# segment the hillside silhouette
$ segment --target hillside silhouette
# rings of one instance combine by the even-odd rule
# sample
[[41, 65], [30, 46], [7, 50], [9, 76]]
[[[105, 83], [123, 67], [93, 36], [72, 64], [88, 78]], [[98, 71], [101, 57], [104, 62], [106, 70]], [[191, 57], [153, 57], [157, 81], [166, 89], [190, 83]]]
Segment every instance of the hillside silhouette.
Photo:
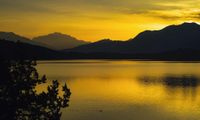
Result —
[[[200, 60], [200, 25], [195, 23], [184, 23], [179, 25], [171, 25], [164, 28], [160, 30], [150, 31], [145, 31], [139, 34], [134, 38], [127, 41], [114, 41], [109, 39], [105, 39], [92, 43], [90, 43], [69, 49], [61, 50], [55, 50], [51, 49], [41, 46], [31, 44], [20, 41], [16, 41], [0, 40], [0, 51], [1, 49], [0, 56], [2, 58], [10, 58], [8, 59], [17, 58], [23, 58], [46, 59], [134, 59], [157, 60]], [[56, 40], [56, 36], [62, 36], [65, 38], [66, 36], [59, 33], [56, 33], [49, 35], [55, 37], [54, 43]], [[59, 44], [63, 42], [58, 42]]]
[[145, 31], [141, 33], [134, 38], [124, 42], [120, 41], [104, 40], [89, 44], [80, 46], [72, 49], [66, 50], [65, 51], [75, 52], [90, 53], [111, 53], [132, 54], [157, 54], [169, 52], [173, 52], [173, 51], [177, 53], [180, 49], [180, 52], [184, 50], [185, 51], [200, 51], [199, 44], [200, 46], [200, 25], [199, 25], [195, 23], [184, 23], [180, 25], [172, 25], [165, 28], [161, 30], [153, 31]]
[[49, 47], [54, 49], [56, 50], [60, 50], [72, 48], [82, 45], [89, 43], [90, 42], [86, 42], [82, 40], [78, 40], [78, 39], [69, 35], [64, 34], [56, 32], [54, 33], [53, 33], [46, 35], [41, 36], [33, 38], [32, 40], [37, 42], [40, 43], [48, 45]]
[[30, 40], [30, 39], [23, 36], [21, 36], [12, 32], [0, 32], [0, 40], [3, 40], [15, 42], [20, 41], [22, 43], [26, 43], [27, 44], [39, 46], [44, 47], [49, 47], [45, 44], [34, 41]]
[[59, 59], [64, 57], [65, 55], [66, 54], [56, 51], [52, 50], [47, 48], [34, 45], [26, 44], [28, 43], [23, 43], [19, 41], [15, 42], [4, 40], [0, 40], [0, 60], [13, 59]]
[[39, 36], [32, 39], [27, 38], [25, 37], [12, 32], [0, 32], [0, 40], [5, 40], [15, 42], [20, 41], [20, 42], [32, 45], [41, 46], [39, 47], [44, 47], [55, 50], [60, 50], [72, 48], [82, 45], [90, 43], [85, 41], [76, 39], [76, 38], [69, 35], [64, 34], [60, 33], [57, 32], [46, 35]]

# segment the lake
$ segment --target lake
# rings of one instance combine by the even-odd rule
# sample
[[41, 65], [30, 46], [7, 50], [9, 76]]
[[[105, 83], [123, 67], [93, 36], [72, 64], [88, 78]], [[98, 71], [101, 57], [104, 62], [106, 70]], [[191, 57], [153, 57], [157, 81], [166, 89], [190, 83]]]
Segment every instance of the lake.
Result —
[[[58, 61], [39, 61], [37, 67], [39, 75], [46, 74], [49, 82], [54, 79], [56, 79], [62, 84], [66, 82], [72, 93], [70, 98], [69, 107], [62, 109], [62, 120], [135, 120], [199, 120], [200, 116], [200, 63], [184, 62], [170, 62], [148, 61], [115, 60], [62, 60]], [[37, 90], [43, 90], [44, 86], [38, 86]]]

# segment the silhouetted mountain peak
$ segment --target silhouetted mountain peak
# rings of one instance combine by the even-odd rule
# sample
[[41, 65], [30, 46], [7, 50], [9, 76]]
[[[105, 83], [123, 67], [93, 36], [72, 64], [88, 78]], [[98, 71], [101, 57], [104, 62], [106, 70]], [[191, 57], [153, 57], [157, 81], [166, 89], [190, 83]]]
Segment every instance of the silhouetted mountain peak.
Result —
[[172, 51], [180, 51], [181, 49], [188, 50], [200, 50], [199, 48], [200, 42], [200, 25], [196, 23], [183, 23], [179, 25], [171, 25], [164, 28], [160, 30], [156, 30], [152, 31], [148, 30], [141, 33], [131, 40], [118, 42], [109, 40], [102, 40], [88, 45], [84, 45], [71, 50], [70, 51], [80, 52], [95, 53], [99, 52], [100, 53], [134, 53], [138, 54], [142, 53], [143, 54], [162, 53]]
[[[45, 36], [46, 38], [48, 36], [49, 37], [62, 38], [69, 38], [67, 39], [71, 38], [70, 39], [78, 40], [76, 38], [69, 35], [58, 32], [53, 32], [55, 33], [51, 33]], [[41, 37], [42, 37], [42, 36], [41, 35]]]
[[194, 22], [184, 22], [184, 23], [177, 25], [170, 25], [160, 30], [145, 30], [145, 31], [140, 33], [134, 38], [129, 41], [141, 40], [140, 41], [144, 39], [144, 38], [148, 38], [149, 39], [158, 35], [158, 33], [160, 37], [162, 33], [163, 35], [161, 36], [166, 37], [173, 37], [169, 35], [173, 35], [171, 34], [176, 35], [177, 35], [176, 37], [180, 36], [182, 32], [182, 36], [184, 32], [185, 33], [184, 36], [188, 36], [190, 34], [195, 34], [195, 33], [200, 31], [200, 25]]
[[17, 34], [13, 32], [0, 32], [0, 40], [3, 40], [15, 42], [19, 41], [23, 43], [28, 43], [28, 44], [40, 46], [47, 47], [46, 44], [42, 44], [31, 40], [27, 38]]
[[19, 41], [24, 42], [25, 40], [29, 40], [29, 39], [22, 36], [18, 35], [13, 32], [5, 32], [1, 31], [0, 34], [0, 39], [2, 39], [10, 41], [14, 41], [15, 42], [19, 40]]
[[96, 42], [99, 43], [105, 43], [112, 42], [112, 40], [108, 39], [103, 39]]
[[194, 22], [189, 23], [191, 22], [185, 22], [179, 25], [172, 25], [168, 26], [161, 30], [174, 30], [178, 29], [185, 30], [195, 30], [200, 29], [200, 25]]
[[200, 26], [198, 23], [192, 22], [185, 22], [180, 25], [181, 26]]
[[82, 40], [79, 40], [76, 38], [69, 35], [58, 32], [53, 32], [55, 33], [52, 33], [45, 35], [33, 38], [33, 41], [37, 41], [37, 42], [46, 44], [52, 48], [58, 50], [60, 50], [70, 48], [76, 47], [80, 45], [86, 44], [89, 43]]

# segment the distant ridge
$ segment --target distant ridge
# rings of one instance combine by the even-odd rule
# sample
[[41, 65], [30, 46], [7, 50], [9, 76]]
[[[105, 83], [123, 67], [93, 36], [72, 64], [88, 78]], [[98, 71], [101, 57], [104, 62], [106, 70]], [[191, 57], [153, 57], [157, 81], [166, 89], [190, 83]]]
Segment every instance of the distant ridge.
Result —
[[40, 43], [32, 41], [31, 40], [27, 38], [16, 34], [12, 32], [0, 32], [0, 40], [5, 40], [15, 42], [19, 41], [23, 43], [28, 43], [28, 44], [40, 46], [47, 47], [47, 45]]
[[[4, 33], [0, 32], [0, 40], [0, 59], [3, 58], [8, 59], [23, 58], [27, 59], [32, 58], [49, 60], [50, 59], [133, 59], [152, 60], [183, 61], [200, 61], [200, 25], [196, 23], [185, 23], [178, 25], [171, 25], [164, 28], [160, 30], [149, 31], [149, 30], [142, 32], [134, 38], [127, 41], [116, 41], [108, 39], [104, 39], [96, 42], [78, 46], [74, 48], [57, 51], [33, 44], [36, 42], [30, 43], [31, 40], [25, 38], [17, 35], [13, 33]], [[59, 37], [61, 33], [56, 33]], [[53, 36], [55, 36], [54, 32]]]
[[42, 59], [61, 59], [65, 57], [65, 54], [64, 54], [60, 52], [56, 51], [43, 47], [29, 44], [18, 41], [17, 42], [13, 41], [4, 40], [0, 40], [0, 60], [17, 59], [37, 59], [35, 60]]
[[100, 41], [77, 47], [70, 49], [65, 50], [65, 52], [69, 52], [88, 53], [113, 53], [118, 54], [116, 53], [123, 54], [156, 54], [165, 53], [169, 52], [182, 50], [187, 51], [200, 51], [200, 25], [196, 23], [182, 23], [184, 24], [176, 25], [171, 25], [164, 28], [160, 30], [150, 31], [145, 31], [139, 34], [134, 38], [127, 41], [121, 42], [123, 41], [113, 41], [109, 40], [102, 42]]
[[82, 40], [79, 40], [76, 38], [69, 35], [63, 34], [58, 32], [54, 32], [56, 33], [53, 33], [46, 35], [41, 36], [33, 38], [32, 40], [37, 42], [40, 43], [45, 44], [54, 49], [59, 50], [67, 49], [75, 47], [86, 44], [90, 43]]

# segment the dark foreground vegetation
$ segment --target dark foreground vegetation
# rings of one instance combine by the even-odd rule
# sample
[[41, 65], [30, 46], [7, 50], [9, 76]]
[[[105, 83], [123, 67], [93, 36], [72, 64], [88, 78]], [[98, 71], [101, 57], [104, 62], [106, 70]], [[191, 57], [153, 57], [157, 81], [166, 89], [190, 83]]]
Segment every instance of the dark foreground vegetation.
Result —
[[5, 61], [0, 61], [0, 71], [1, 75], [0, 82], [0, 120], [52, 120], [56, 120], [60, 119], [61, 115], [61, 108], [64, 108], [68, 106], [69, 98], [71, 93], [66, 84], [64, 85], [62, 90], [63, 94], [63, 96], [59, 96], [59, 88], [58, 90], [59, 84], [57, 80], [53, 80], [52, 85], [47, 86], [47, 92], [44, 92], [40, 93], [36, 92], [35, 87], [40, 84], [44, 84], [46, 82], [46, 78], [45, 74], [44, 76], [40, 78], [38, 73], [34, 66], [36, 65], [36, 62], [31, 60], [16, 60], [8, 61], [3, 60]]

